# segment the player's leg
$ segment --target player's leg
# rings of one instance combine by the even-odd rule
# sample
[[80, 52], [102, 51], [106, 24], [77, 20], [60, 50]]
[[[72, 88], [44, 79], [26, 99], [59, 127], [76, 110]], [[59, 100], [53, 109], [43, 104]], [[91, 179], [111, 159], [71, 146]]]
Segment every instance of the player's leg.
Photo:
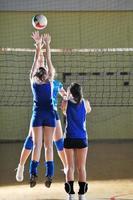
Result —
[[83, 200], [85, 199], [85, 195], [83, 195], [87, 192], [88, 188], [88, 184], [86, 182], [86, 161], [88, 149], [88, 147], [84, 148], [78, 149], [75, 149], [75, 152], [76, 164], [78, 176], [79, 192], [78, 191], [79, 196], [79, 200]]
[[38, 173], [37, 168], [39, 164], [41, 152], [42, 144], [42, 136], [43, 128], [41, 127], [32, 127], [33, 144], [32, 157], [30, 163], [30, 170], [29, 168], [30, 176], [30, 187], [34, 187], [36, 185], [36, 181]]
[[73, 200], [72, 199], [74, 198], [75, 191], [74, 193], [74, 151], [73, 149], [69, 149], [65, 148], [65, 151], [67, 163], [67, 170], [66, 177], [65, 190], [69, 195], [69, 199]]
[[16, 176], [16, 180], [19, 182], [23, 181], [24, 175], [23, 176], [24, 172], [24, 166], [26, 162], [26, 161], [28, 158], [31, 152], [33, 147], [33, 143], [32, 136], [31, 128], [30, 127], [29, 132], [28, 136], [27, 136], [23, 146], [23, 148], [21, 152], [21, 154], [19, 162], [17, 169]]
[[54, 143], [55, 145], [59, 156], [64, 168], [64, 174], [66, 171], [67, 165], [65, 153], [64, 148], [64, 141], [62, 128], [60, 119], [56, 121], [56, 128], [54, 136], [53, 135]]
[[52, 179], [54, 175], [54, 166], [53, 151], [53, 135], [55, 131], [55, 127], [51, 127], [45, 126], [44, 129], [44, 141], [45, 157], [45, 165], [46, 169], [45, 178], [46, 176], [45, 181], [45, 186], [49, 188], [52, 182]]

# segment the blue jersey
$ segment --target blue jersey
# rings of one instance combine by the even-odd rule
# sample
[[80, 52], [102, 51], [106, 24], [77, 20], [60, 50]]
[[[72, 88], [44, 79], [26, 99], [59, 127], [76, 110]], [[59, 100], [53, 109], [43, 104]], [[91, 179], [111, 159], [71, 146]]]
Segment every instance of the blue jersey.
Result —
[[31, 119], [31, 127], [38, 127], [43, 126], [56, 127], [56, 117], [54, 109], [53, 98], [53, 82], [49, 82], [49, 80], [47, 83], [39, 84], [35, 82], [31, 82], [31, 86], [33, 95], [33, 103], [34, 101], [33, 107], [33, 111]]
[[62, 87], [63, 89], [63, 84], [59, 81], [58, 80], [54, 80], [53, 83], [53, 101], [54, 109], [57, 110], [58, 99], [58, 95], [61, 89]]
[[33, 96], [33, 110], [35, 109], [48, 110], [52, 110], [54, 109], [53, 98], [53, 82], [49, 82], [49, 80], [47, 83], [39, 84], [35, 82], [31, 83], [31, 85]]
[[66, 138], [83, 139], [89, 137], [87, 136], [86, 125], [86, 112], [85, 101], [83, 100], [78, 104], [75, 103], [69, 100], [68, 99], [68, 103], [66, 113], [66, 119], [65, 136]]

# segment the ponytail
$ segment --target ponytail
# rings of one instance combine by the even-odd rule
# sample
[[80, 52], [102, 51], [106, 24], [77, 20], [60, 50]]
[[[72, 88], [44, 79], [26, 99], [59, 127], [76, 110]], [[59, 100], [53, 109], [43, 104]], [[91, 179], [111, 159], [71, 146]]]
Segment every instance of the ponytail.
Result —
[[43, 67], [39, 67], [34, 76], [35, 77], [37, 77], [40, 81], [44, 81], [44, 78], [47, 73], [47, 70]]
[[79, 97], [74, 97], [74, 101], [78, 104], [79, 104], [82, 98], [82, 96], [77, 96]]
[[78, 104], [79, 104], [83, 96], [82, 91], [82, 90], [81, 86], [77, 83], [72, 83], [70, 86], [70, 91], [73, 97], [74, 101]]

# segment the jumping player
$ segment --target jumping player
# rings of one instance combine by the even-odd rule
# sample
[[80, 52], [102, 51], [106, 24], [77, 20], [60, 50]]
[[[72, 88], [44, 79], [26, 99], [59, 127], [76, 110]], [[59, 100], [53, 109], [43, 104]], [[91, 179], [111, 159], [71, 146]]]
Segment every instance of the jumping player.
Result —
[[[53, 102], [53, 81], [55, 73], [55, 68], [54, 68], [52, 63], [51, 58], [50, 46], [51, 38], [49, 34], [44, 34], [44, 37], [40, 36], [38, 31], [37, 31], [32, 34], [32, 37], [36, 44], [36, 50], [33, 63], [30, 74], [31, 87], [33, 96], [33, 110], [30, 127], [32, 131], [33, 145], [32, 155], [30, 163], [30, 170], [29, 168], [30, 176], [30, 187], [34, 187], [36, 185], [36, 181], [38, 172], [37, 173], [37, 168], [39, 164], [40, 157], [42, 145], [42, 140], [44, 135], [45, 160], [45, 164], [46, 170], [45, 176], [46, 178], [45, 183], [46, 187], [50, 187], [52, 180], [53, 175], [54, 177], [54, 171], [53, 148], [53, 135], [55, 131], [56, 123], [56, 119]], [[46, 52], [46, 57], [47, 67], [38, 67], [37, 63], [40, 55], [41, 49], [44, 44], [45, 42]]]
[[74, 164], [76, 165], [78, 176], [79, 192], [78, 190], [79, 200], [81, 200], [85, 199], [85, 195], [86, 191], [87, 193], [88, 185], [86, 182], [86, 161], [88, 149], [88, 139], [86, 127], [86, 114], [90, 112], [91, 110], [90, 104], [88, 100], [83, 99], [82, 89], [80, 85], [76, 83], [72, 83], [68, 89], [68, 100], [64, 100], [62, 103], [62, 108], [63, 112], [66, 116], [66, 122], [64, 144], [64, 145], [68, 167], [68, 169], [66, 175], [65, 191], [69, 194], [69, 200], [73, 200], [75, 192], [74, 191]]

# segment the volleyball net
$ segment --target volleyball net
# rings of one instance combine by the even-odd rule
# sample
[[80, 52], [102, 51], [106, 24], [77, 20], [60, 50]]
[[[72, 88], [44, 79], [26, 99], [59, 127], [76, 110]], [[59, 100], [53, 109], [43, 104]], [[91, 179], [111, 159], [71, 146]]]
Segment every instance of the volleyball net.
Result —
[[[57, 78], [63, 83], [65, 90], [69, 86], [71, 82], [76, 82], [80, 83], [83, 87], [84, 97], [90, 100], [92, 107], [119, 106], [133, 106], [133, 72], [132, 68], [133, 60], [133, 48], [106, 48], [102, 49], [98, 48], [99, 49], [52, 49], [52, 60], [57, 72]], [[10, 48], [0, 48], [0, 86], [0, 106], [32, 106], [32, 96], [30, 87], [29, 76], [30, 70], [33, 60], [35, 49]]]

